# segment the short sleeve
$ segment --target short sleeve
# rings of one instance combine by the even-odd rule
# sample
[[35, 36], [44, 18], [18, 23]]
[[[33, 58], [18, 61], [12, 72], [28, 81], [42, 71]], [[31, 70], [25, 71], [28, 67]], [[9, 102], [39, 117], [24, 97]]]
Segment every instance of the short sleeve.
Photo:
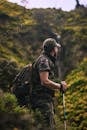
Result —
[[39, 62], [38, 68], [39, 66], [38, 70], [39, 68], [39, 72], [42, 71], [42, 72], [45, 71], [50, 71], [50, 69], [49, 62], [47, 58], [41, 58]]

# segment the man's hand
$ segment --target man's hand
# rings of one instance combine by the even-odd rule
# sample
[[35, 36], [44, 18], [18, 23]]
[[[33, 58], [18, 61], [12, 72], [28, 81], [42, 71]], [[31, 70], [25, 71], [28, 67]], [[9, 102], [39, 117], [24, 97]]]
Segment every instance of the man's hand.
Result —
[[66, 89], [67, 85], [65, 81], [61, 81], [61, 87], [60, 91], [65, 92], [67, 88]]

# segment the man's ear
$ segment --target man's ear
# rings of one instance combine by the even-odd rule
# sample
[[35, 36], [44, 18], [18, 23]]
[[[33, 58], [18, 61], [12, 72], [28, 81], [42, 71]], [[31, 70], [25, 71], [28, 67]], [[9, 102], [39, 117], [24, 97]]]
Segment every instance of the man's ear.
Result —
[[55, 51], [55, 49], [53, 48], [50, 53], [51, 54], [53, 55]]

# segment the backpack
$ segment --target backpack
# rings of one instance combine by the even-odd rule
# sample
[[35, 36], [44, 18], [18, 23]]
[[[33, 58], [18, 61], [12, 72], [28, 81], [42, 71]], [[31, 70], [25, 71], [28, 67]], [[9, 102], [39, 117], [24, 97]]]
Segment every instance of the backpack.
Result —
[[33, 64], [31, 65], [32, 64], [27, 64], [29, 65], [24, 66], [20, 72], [18, 73], [13, 81], [13, 82], [12, 86], [11, 91], [16, 97], [18, 101], [18, 103], [22, 106], [29, 104], [31, 92], [32, 92], [32, 68]]

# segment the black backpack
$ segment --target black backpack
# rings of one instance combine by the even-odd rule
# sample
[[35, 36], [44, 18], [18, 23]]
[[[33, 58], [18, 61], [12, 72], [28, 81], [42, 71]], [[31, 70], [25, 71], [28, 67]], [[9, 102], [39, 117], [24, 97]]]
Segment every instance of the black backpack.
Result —
[[32, 91], [32, 70], [33, 66], [32, 68], [33, 64], [32, 65], [30, 64], [28, 65], [26, 65], [26, 66], [22, 68], [22, 70], [18, 73], [13, 81], [12, 88], [11, 87], [11, 92], [17, 97], [18, 103], [22, 106], [29, 104], [30, 100], [30, 96]]

